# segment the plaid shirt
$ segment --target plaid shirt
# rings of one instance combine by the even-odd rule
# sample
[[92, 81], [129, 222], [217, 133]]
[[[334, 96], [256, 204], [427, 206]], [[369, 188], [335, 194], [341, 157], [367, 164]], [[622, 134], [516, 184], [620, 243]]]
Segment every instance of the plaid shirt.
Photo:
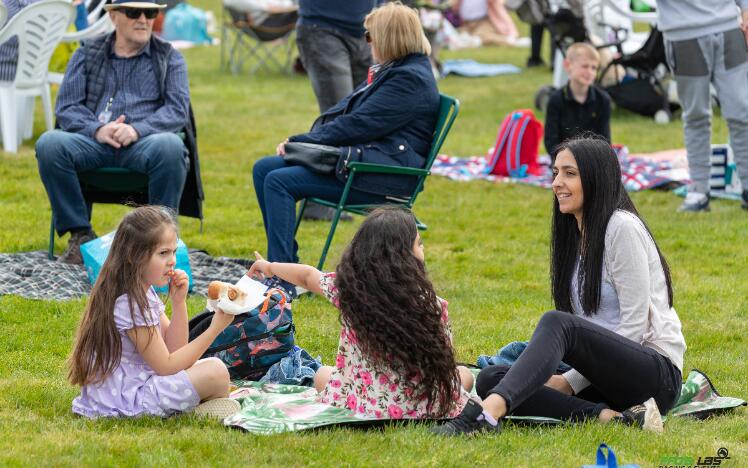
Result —
[[165, 78], [165, 93], [163, 102], [152, 64], [150, 46], [149, 42], [137, 55], [126, 58], [118, 57], [112, 49], [110, 53], [103, 94], [99, 99], [95, 113], [91, 112], [86, 106], [86, 90], [85, 53], [82, 47], [76, 50], [66, 70], [65, 77], [57, 97], [56, 108], [57, 121], [64, 131], [78, 133], [93, 138], [98, 128], [104, 125], [98, 118], [106, 109], [108, 102], [112, 99], [109, 122], [121, 115], [127, 116], [125, 122], [133, 126], [140, 138], [156, 133], [177, 132], [183, 128], [189, 114], [189, 88], [186, 65], [181, 54], [175, 49], [170, 55]]

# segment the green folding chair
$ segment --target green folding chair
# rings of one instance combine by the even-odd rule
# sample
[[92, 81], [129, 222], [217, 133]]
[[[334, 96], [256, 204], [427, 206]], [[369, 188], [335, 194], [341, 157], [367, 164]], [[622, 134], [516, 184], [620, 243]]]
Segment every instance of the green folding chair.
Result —
[[[77, 175], [84, 198], [89, 207], [94, 203], [127, 204], [143, 205], [148, 203], [148, 176], [144, 174], [120, 167], [104, 167], [80, 172]], [[200, 233], [203, 228], [202, 202], [203, 198], [202, 184], [199, 169], [199, 161], [197, 153], [189, 152], [185, 159], [188, 169], [187, 178], [179, 206], [179, 215], [200, 219]], [[48, 253], [49, 260], [54, 259], [54, 246], [55, 242], [54, 215], [53, 211], [51, 220]], [[176, 132], [184, 142], [190, 137], [184, 132]], [[195, 128], [193, 113], [190, 105], [190, 117], [193, 129]], [[196, 139], [196, 129], [194, 135]]]
[[[368, 204], [356, 205], [347, 203], [348, 195], [355, 177], [358, 173], [369, 173], [418, 176], [418, 183], [409, 198], [395, 197], [388, 197], [390, 201], [389, 205], [401, 206], [408, 209], [412, 208], [422, 188], [426, 178], [429, 174], [434, 161], [459, 111], [459, 101], [452, 97], [441, 94], [438, 118], [430, 151], [426, 160], [424, 167], [420, 169], [359, 162], [352, 162], [347, 165], [349, 176], [341, 197], [337, 203], [313, 197], [302, 200], [296, 222], [295, 233], [298, 231], [307, 202], [312, 202], [335, 209], [331, 225], [317, 268], [322, 269], [337, 226], [342, 212], [362, 215], [366, 215], [381, 204]], [[416, 219], [418, 230], [427, 230], [427, 225]]]

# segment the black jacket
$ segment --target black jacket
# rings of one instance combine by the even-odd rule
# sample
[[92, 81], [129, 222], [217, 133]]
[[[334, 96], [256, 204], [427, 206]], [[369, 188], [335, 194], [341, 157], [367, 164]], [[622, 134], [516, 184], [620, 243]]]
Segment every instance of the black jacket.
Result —
[[[290, 137], [288, 141], [314, 143], [342, 147], [346, 154], [351, 151], [350, 160], [404, 167], [422, 168], [429, 153], [438, 116], [440, 98], [428, 57], [421, 54], [412, 54], [394, 62], [391, 67], [381, 71], [371, 85], [362, 84], [350, 95], [318, 117], [310, 132]], [[353, 188], [366, 192], [385, 195], [410, 196], [417, 185], [417, 178], [409, 176], [358, 174], [353, 183]], [[342, 179], [346, 176], [337, 175]]]
[[555, 91], [550, 96], [546, 112], [544, 135], [544, 142], [547, 153], [551, 154], [556, 146], [566, 140], [589, 131], [603, 137], [609, 142], [611, 141], [610, 128], [610, 98], [604, 90], [591, 85], [586, 101], [581, 104], [575, 100], [568, 85]]

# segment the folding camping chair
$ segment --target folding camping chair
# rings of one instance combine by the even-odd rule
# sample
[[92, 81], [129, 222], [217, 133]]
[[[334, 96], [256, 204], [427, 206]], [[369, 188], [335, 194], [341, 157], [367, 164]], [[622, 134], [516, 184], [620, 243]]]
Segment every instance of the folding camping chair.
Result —
[[[341, 214], [344, 211], [355, 214], [365, 215], [380, 205], [355, 205], [347, 204], [347, 199], [355, 176], [359, 173], [376, 173], [383, 174], [412, 175], [418, 177], [418, 182], [412, 194], [408, 198], [394, 197], [388, 197], [389, 205], [393, 205], [411, 209], [423, 187], [426, 178], [429, 174], [434, 161], [459, 111], [459, 101], [452, 97], [441, 94], [439, 112], [431, 147], [424, 167], [420, 169], [359, 162], [352, 162], [347, 165], [349, 175], [340, 200], [336, 203], [317, 198], [309, 198], [302, 200], [296, 223], [295, 232], [298, 231], [307, 202], [309, 201], [336, 209], [331, 225], [317, 268], [322, 270], [330, 246]], [[416, 219], [418, 230], [427, 230], [427, 225]]]
[[[245, 62], [254, 62], [249, 70], [250, 76], [262, 68], [271, 71], [278, 71], [284, 73], [291, 73], [291, 55], [293, 47], [292, 37], [298, 16], [298, 10], [296, 6], [266, 10], [259, 9], [252, 6], [250, 2], [239, 5], [236, 1], [224, 3], [222, 15], [221, 67], [230, 69], [232, 73], [236, 74], [240, 72]], [[277, 57], [279, 52], [283, 53], [282, 58]], [[228, 50], [228, 61], [224, 58]]]

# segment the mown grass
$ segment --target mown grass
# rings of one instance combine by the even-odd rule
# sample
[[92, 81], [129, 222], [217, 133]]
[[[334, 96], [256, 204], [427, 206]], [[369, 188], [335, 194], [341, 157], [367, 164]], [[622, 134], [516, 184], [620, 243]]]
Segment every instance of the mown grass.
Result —
[[[78, 391], [66, 383], [64, 364], [85, 299], [60, 302], [30, 300], [0, 296], [0, 465], [417, 465], [578, 466], [592, 461], [597, 444], [604, 441], [616, 449], [620, 460], [655, 467], [663, 456], [712, 456], [720, 446], [729, 449], [732, 466], [748, 466], [748, 422], [744, 409], [704, 422], [681, 419], [668, 421], [664, 435], [656, 436], [617, 426], [586, 425], [536, 428], [509, 426], [500, 435], [448, 441], [431, 437], [424, 426], [389, 427], [383, 430], [328, 429], [268, 437], [253, 436], [188, 416], [164, 419], [88, 421], [71, 415], [70, 404]], [[428, 267], [439, 294], [449, 300], [458, 359], [472, 363], [479, 354], [491, 353], [508, 341], [528, 338], [540, 314], [551, 307], [548, 276], [550, 192], [533, 187], [477, 182], [465, 184], [432, 177], [417, 204], [417, 213], [430, 227], [424, 235]], [[235, 76], [218, 71], [218, 48], [195, 48], [184, 52], [189, 67], [192, 101], [197, 117], [203, 181], [206, 191], [204, 232], [200, 235], [198, 221], [181, 218], [182, 236], [190, 247], [206, 249], [212, 254], [249, 257], [254, 250], [265, 250], [265, 239], [251, 181], [251, 164], [290, 134], [304, 131], [316, 115], [316, 103], [306, 77], [273, 75]], [[685, 367], [705, 370], [723, 394], [746, 397], [748, 313], [747, 251], [748, 215], [734, 202], [714, 201], [711, 214], [693, 215], [675, 213], [680, 200], [671, 193], [654, 191], [632, 195], [671, 264], [678, 309], [688, 344]], [[511, 109], [530, 107], [535, 89], [551, 80], [548, 70], [534, 69], [515, 75], [484, 79], [446, 78], [440, 82], [440, 91], [460, 98], [462, 110], [443, 150], [454, 155], [482, 154], [493, 142], [499, 121]], [[32, 143], [27, 141], [17, 155], [0, 153], [0, 252], [46, 249], [50, 212], [44, 189], [38, 178]], [[299, 344], [330, 363], [334, 356], [338, 326], [335, 310], [321, 299], [305, 297], [295, 308]], [[619, 109], [613, 115], [613, 138], [636, 152], [682, 147], [681, 121], [662, 126]], [[305, 223], [300, 231], [301, 258], [307, 263], [316, 263], [328, 226], [324, 223]], [[442, 54], [446, 57], [473, 57], [485, 62], [524, 63], [526, 50], [486, 49]], [[113, 229], [126, 208], [97, 204], [92, 222], [99, 234]], [[360, 220], [339, 227], [327, 267], [333, 265]], [[725, 125], [719, 118], [714, 123], [715, 141], [726, 141]], [[202, 309], [204, 298], [194, 297], [188, 301], [191, 315]], [[44, 128], [38, 118], [36, 137]], [[202, 6], [216, 8], [205, 0]]]

